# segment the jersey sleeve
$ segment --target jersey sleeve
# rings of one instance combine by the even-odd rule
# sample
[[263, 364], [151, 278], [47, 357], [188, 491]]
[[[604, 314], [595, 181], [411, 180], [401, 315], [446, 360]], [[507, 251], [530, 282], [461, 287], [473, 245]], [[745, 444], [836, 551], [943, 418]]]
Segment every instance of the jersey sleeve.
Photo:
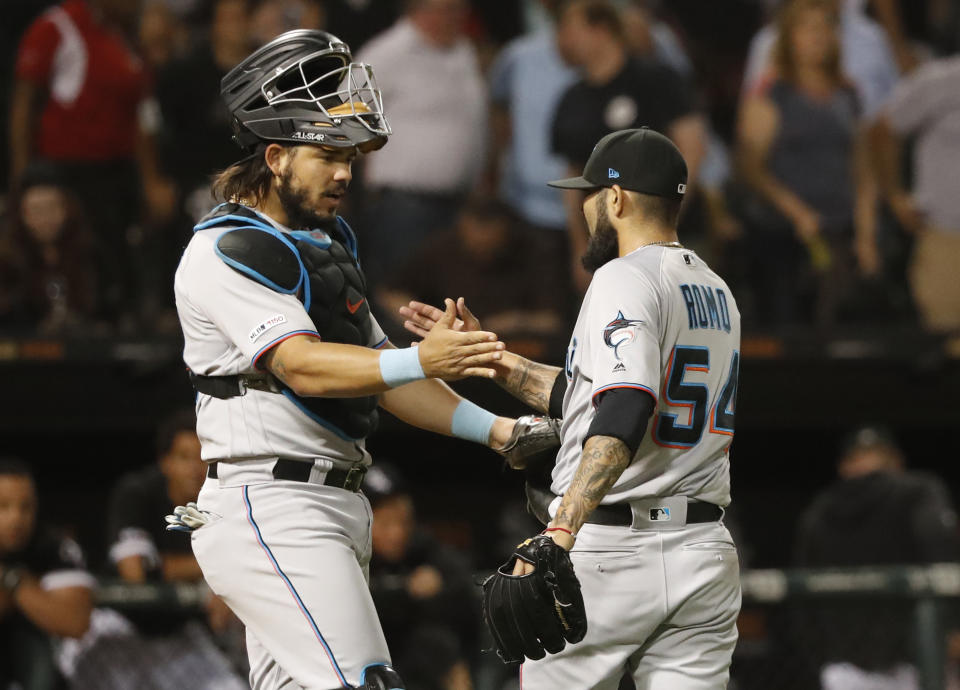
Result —
[[388, 337], [385, 333], [380, 325], [372, 314], [370, 316], [371, 334], [370, 339], [366, 346], [373, 348], [378, 349], [386, 345], [388, 341]]
[[886, 105], [886, 115], [893, 128], [901, 135], [911, 135], [936, 118], [955, 111], [960, 100], [957, 93], [960, 82], [960, 73], [955, 69], [948, 69], [941, 65], [935, 64], [921, 67], [897, 83]]
[[15, 74], [17, 78], [24, 79], [38, 85], [43, 85], [47, 83], [52, 66], [54, 57], [60, 38], [59, 32], [54, 24], [45, 16], [41, 16], [27, 30], [21, 41], [16, 59]]
[[589, 343], [590, 369], [593, 375], [592, 401], [595, 407], [604, 392], [622, 388], [638, 389], [649, 394], [656, 405], [660, 378], [660, 344], [661, 320], [658, 295], [652, 281], [621, 262], [613, 262], [597, 271], [590, 288], [587, 338]]
[[184, 291], [191, 303], [210, 321], [256, 366], [261, 356], [273, 347], [287, 339], [300, 334], [319, 337], [315, 326], [297, 296], [278, 292], [231, 268], [215, 254], [212, 236], [194, 237], [183, 267]]

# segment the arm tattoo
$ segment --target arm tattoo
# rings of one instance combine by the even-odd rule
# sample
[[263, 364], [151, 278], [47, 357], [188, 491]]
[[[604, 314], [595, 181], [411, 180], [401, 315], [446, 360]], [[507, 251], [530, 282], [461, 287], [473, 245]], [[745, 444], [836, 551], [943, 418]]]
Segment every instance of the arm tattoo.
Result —
[[522, 357], [503, 382], [498, 380], [499, 385], [529, 406], [542, 413], [548, 413], [551, 392], [556, 377], [559, 372], [559, 368], [536, 363]]
[[266, 369], [283, 382], [287, 384], [287, 370], [282, 358], [278, 353], [277, 348], [273, 348], [264, 355], [264, 364]]
[[588, 439], [584, 448], [581, 460], [571, 484], [562, 500], [553, 523], [568, 527], [575, 533], [582, 526], [590, 514], [595, 509], [629, 464], [631, 460], [631, 454], [627, 446], [619, 439], [603, 436], [595, 436]]

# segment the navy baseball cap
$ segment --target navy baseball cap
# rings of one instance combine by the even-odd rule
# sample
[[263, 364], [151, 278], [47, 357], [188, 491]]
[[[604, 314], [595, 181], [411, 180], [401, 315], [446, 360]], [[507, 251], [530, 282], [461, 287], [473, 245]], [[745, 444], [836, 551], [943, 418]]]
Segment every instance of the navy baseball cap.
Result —
[[549, 186], [560, 188], [590, 190], [617, 185], [627, 190], [658, 196], [681, 198], [685, 193], [688, 173], [686, 163], [676, 146], [664, 135], [650, 128], [619, 130], [604, 136], [595, 146], [584, 168], [582, 176], [548, 182]]

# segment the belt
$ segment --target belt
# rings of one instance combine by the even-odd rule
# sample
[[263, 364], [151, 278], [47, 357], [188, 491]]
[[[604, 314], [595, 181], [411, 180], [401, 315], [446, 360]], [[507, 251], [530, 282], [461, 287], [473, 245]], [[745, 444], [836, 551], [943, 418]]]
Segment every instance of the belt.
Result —
[[[672, 522], [669, 509], [659, 505], [657, 499], [643, 501], [646, 511], [645, 515], [635, 515], [634, 507], [627, 503], [621, 503], [597, 506], [587, 518], [586, 523], [609, 526], [629, 526], [640, 525], [668, 527], [666, 523]], [[527, 482], [526, 493], [530, 512], [545, 525], [549, 522], [549, 506], [557, 496], [552, 492]], [[710, 503], [687, 499], [685, 524], [716, 522], [722, 519], [724, 512], [720, 506]]]
[[268, 373], [258, 374], [243, 374], [219, 376], [207, 376], [188, 371], [191, 384], [198, 392], [220, 399], [227, 399], [245, 395], [247, 390], [251, 389], [274, 393], [281, 393], [282, 389], [273, 375]]
[[[358, 465], [347, 469], [334, 468], [327, 471], [322, 484], [355, 492], [359, 491], [368, 467]], [[309, 461], [279, 458], [273, 468], [272, 472], [274, 479], [304, 482], [309, 482], [313, 464]], [[214, 461], [208, 464], [207, 477], [214, 479], [218, 478], [218, 462]]]
[[[587, 520], [588, 523], [612, 526], [631, 526], [633, 522], [633, 511], [630, 505], [625, 503], [620, 504], [600, 505], [593, 511]], [[691, 500], [687, 501], [686, 524], [714, 522], [719, 521], [723, 515], [723, 509], [715, 504]], [[662, 508], [651, 508], [650, 521], [662, 520], [661, 513], [653, 513], [653, 511], [662, 511]]]

